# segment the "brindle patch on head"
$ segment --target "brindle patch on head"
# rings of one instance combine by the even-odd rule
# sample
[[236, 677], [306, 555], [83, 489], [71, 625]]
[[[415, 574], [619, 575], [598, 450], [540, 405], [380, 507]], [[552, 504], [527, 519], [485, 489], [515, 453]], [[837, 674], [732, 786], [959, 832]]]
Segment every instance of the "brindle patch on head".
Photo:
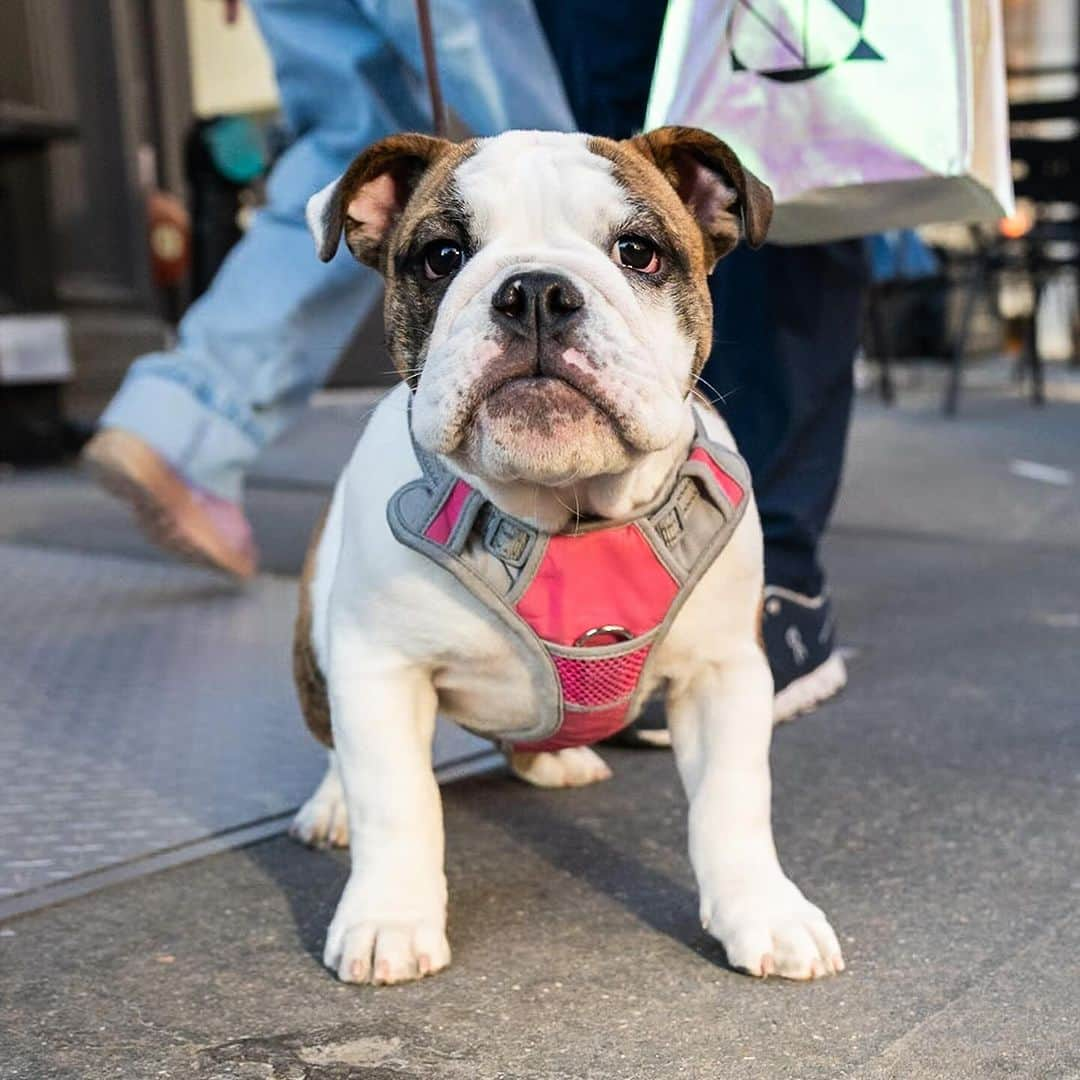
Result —
[[422, 175], [452, 144], [446, 140], [424, 135], [404, 133], [388, 137], [368, 147], [355, 158], [337, 182], [312, 198], [308, 205], [308, 219], [316, 240], [318, 255], [325, 262], [335, 257], [343, 232], [350, 250], [359, 261], [381, 270], [386, 240]]
[[476, 248], [470, 213], [457, 191], [454, 182], [455, 169], [476, 151], [476, 139], [449, 145], [421, 177], [390, 237], [382, 271], [386, 280], [384, 307], [387, 346], [394, 364], [401, 375], [415, 388], [426, 358], [427, 345], [440, 304], [452, 279], [427, 280], [423, 267], [423, 250], [429, 242], [446, 239], [461, 245], [467, 256]]
[[[644, 156], [632, 140], [620, 142], [601, 137], [592, 137], [588, 143], [590, 151], [610, 160], [615, 180], [627, 191], [629, 200], [643, 220], [635, 228], [660, 245], [670, 261], [668, 287], [682, 331], [695, 343], [694, 376], [698, 374], [708, 357], [712, 344], [712, 307], [707, 282], [711, 252], [706, 246], [706, 239], [698, 223], [680, 199], [675, 189], [655, 164]], [[682, 256], [671, 260], [670, 255]]]
[[424, 279], [422, 247], [430, 241], [448, 239], [469, 247], [469, 217], [453, 189], [453, 171], [475, 150], [475, 139], [458, 144], [421, 134], [403, 133], [381, 140], [360, 153], [333, 188], [317, 195], [309, 205], [309, 217], [322, 260], [333, 258], [342, 234], [355, 259], [378, 270], [386, 278], [385, 318], [391, 357], [401, 374], [414, 384], [422, 366], [427, 341], [447, 282]]

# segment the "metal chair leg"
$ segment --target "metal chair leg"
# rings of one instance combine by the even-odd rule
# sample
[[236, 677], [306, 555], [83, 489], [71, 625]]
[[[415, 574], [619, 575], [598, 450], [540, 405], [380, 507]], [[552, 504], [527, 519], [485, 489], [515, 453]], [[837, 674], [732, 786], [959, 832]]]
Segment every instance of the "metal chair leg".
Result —
[[1040, 406], [1045, 404], [1045, 392], [1044, 365], [1038, 348], [1037, 325], [1039, 307], [1044, 291], [1044, 282], [1036, 282], [1034, 288], [1034, 298], [1032, 312], [1025, 337], [1024, 365], [1031, 381], [1031, 400], [1033, 405]]
[[892, 376], [891, 361], [888, 356], [884, 356], [880, 361], [879, 391], [884, 404], [890, 407], [894, 405], [896, 400], [895, 384]]
[[870, 336], [873, 342], [876, 360], [879, 366], [879, 390], [883, 403], [891, 407], [895, 402], [895, 387], [891, 369], [891, 362], [886, 345], [882, 317], [880, 297], [871, 289], [867, 302], [867, 314], [870, 326]]
[[977, 256], [963, 307], [952, 354], [950, 369], [943, 405], [943, 410], [946, 416], [956, 416], [958, 409], [963, 361], [976, 299], [981, 288], [985, 272], [984, 264], [982, 258]]

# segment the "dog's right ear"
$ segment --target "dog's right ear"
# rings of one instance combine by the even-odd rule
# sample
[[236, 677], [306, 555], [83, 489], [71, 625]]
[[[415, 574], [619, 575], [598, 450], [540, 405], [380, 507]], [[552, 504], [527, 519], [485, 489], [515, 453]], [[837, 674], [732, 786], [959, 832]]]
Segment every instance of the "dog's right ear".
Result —
[[420, 180], [434, 162], [453, 146], [448, 140], [410, 133], [394, 135], [375, 143], [360, 154], [341, 177], [311, 197], [307, 204], [306, 219], [314, 238], [319, 258], [327, 262], [335, 256], [343, 231], [348, 248], [360, 262], [381, 270], [386, 242]]

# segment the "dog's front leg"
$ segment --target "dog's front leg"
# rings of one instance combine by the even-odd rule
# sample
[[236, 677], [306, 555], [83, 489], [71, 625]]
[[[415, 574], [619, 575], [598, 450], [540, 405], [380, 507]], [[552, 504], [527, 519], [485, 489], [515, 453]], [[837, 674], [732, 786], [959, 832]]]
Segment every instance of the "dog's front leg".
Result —
[[674, 688], [669, 701], [669, 723], [678, 767], [689, 798], [689, 847], [700, 891], [702, 923], [723, 945], [731, 965], [757, 975], [775, 974], [804, 980], [844, 969], [837, 938], [825, 917], [783, 873], [775, 849], [771, 827], [769, 751], [772, 726], [772, 681], [764, 654], [752, 643], [739, 655], [725, 659], [723, 666], [704, 669], [683, 686]]
[[328, 932], [323, 961], [346, 982], [394, 983], [435, 973], [450, 963], [450, 952], [445, 933], [447, 890], [443, 864], [444, 840], [440, 794], [432, 769], [431, 748], [436, 712], [436, 696], [429, 674], [367, 646], [348, 648], [343, 641], [339, 663], [332, 663], [329, 684], [334, 739], [347, 807], [351, 846], [351, 873]]

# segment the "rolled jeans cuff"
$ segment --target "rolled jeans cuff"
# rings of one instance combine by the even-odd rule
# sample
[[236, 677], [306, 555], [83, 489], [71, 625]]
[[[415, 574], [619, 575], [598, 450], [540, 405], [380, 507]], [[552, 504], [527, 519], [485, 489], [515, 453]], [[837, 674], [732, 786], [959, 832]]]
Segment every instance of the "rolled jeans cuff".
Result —
[[119, 428], [137, 435], [149, 444], [192, 484], [222, 498], [238, 503], [242, 501], [244, 474], [257, 457], [266, 441], [253, 423], [244, 419], [239, 409], [230, 410], [225, 402], [215, 401], [211, 392], [196, 382], [132, 371], [100, 419], [101, 426]]

